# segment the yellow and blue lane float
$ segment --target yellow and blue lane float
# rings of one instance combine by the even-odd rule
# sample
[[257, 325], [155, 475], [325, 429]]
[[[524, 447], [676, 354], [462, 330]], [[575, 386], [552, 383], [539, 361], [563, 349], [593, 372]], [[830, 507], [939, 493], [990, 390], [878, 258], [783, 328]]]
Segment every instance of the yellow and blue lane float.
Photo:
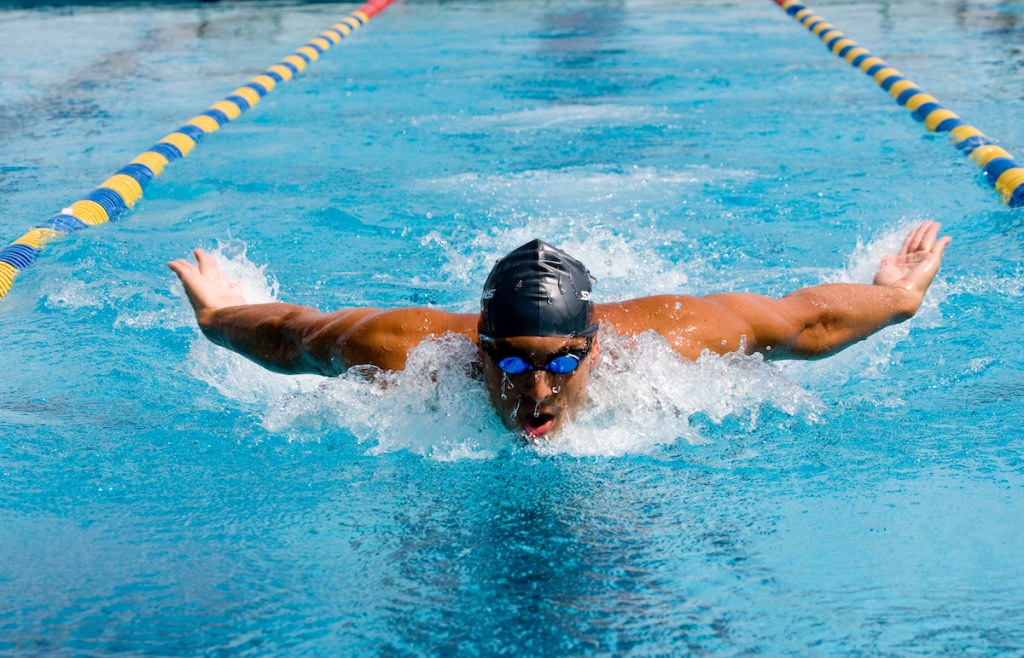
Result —
[[204, 137], [237, 118], [280, 84], [289, 81], [326, 52], [391, 4], [394, 0], [371, 0], [217, 102], [159, 141], [82, 198], [71, 203], [57, 214], [31, 228], [27, 233], [0, 250], [0, 298], [5, 297], [12, 287], [16, 276], [35, 262], [47, 243], [73, 232], [118, 219], [138, 202], [147, 186], [170, 162], [187, 156]]
[[1004, 203], [1012, 207], [1024, 206], [1024, 168], [1011, 155], [978, 129], [968, 124], [959, 116], [883, 60], [859, 45], [830, 23], [796, 0], [772, 0], [783, 10], [821, 40], [832, 53], [873, 78], [876, 84], [891, 95], [898, 104], [908, 109], [915, 120], [922, 122], [929, 131], [937, 133], [949, 133], [955, 146], [982, 167], [986, 180], [1000, 195]]

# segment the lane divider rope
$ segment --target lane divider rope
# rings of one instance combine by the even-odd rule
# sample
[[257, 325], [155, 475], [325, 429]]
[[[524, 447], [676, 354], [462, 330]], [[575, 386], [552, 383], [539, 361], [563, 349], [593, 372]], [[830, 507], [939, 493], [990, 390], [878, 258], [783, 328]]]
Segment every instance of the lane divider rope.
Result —
[[821, 40], [832, 53], [868, 75], [899, 104], [910, 110], [914, 119], [920, 122], [931, 132], [949, 132], [956, 148], [963, 152], [982, 168], [987, 181], [1000, 195], [1004, 203], [1012, 207], [1024, 206], [1024, 168], [1011, 155], [978, 129], [970, 125], [883, 60], [859, 45], [830, 23], [796, 0], [772, 0], [783, 10]]
[[223, 98], [145, 151], [82, 198], [73, 202], [52, 217], [36, 225], [19, 238], [0, 250], [0, 299], [6, 296], [18, 274], [33, 264], [48, 243], [70, 233], [118, 219], [137, 203], [148, 183], [161, 174], [170, 162], [187, 156], [206, 134], [214, 132], [255, 105], [279, 84], [289, 81], [322, 55], [390, 5], [395, 0], [371, 0]]

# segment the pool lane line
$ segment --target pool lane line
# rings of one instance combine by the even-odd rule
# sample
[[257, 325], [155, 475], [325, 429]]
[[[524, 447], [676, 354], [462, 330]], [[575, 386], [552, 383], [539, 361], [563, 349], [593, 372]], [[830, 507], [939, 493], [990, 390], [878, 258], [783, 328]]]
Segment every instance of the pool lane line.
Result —
[[371, 0], [238, 88], [142, 153], [88, 194], [64, 208], [56, 215], [30, 229], [27, 233], [0, 250], [0, 299], [6, 296], [18, 274], [33, 264], [48, 243], [70, 233], [118, 219], [136, 204], [148, 183], [161, 174], [168, 163], [187, 156], [203, 137], [238, 117], [281, 83], [287, 82], [326, 52], [390, 5], [395, 0]]
[[901, 105], [910, 110], [914, 119], [923, 123], [930, 132], [949, 132], [955, 146], [983, 168], [986, 179], [999, 193], [1004, 203], [1012, 207], [1024, 206], [1024, 168], [1011, 155], [978, 129], [964, 122], [957, 114], [940, 104], [937, 99], [928, 94], [883, 60], [859, 45], [804, 5], [792, 0], [772, 0], [782, 9], [820, 39], [834, 55], [841, 58], [871, 77]]

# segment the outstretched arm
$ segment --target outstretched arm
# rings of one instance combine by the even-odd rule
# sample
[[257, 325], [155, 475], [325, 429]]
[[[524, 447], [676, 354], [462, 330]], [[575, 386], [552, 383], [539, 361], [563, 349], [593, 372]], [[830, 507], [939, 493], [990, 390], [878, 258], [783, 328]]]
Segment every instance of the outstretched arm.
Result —
[[909, 233], [898, 253], [885, 256], [872, 284], [828, 284], [802, 289], [780, 299], [772, 299], [740, 295], [722, 301], [737, 312], [751, 327], [748, 351], [764, 351], [770, 358], [817, 358], [830, 355], [866, 338], [881, 329], [908, 319], [916, 313], [940, 265], [943, 253], [951, 238], [937, 238], [940, 226], [937, 222], [924, 222]]
[[404, 369], [407, 352], [429, 336], [455, 332], [476, 339], [476, 315], [454, 314], [427, 308], [408, 308], [388, 310], [357, 308], [326, 314], [309, 307], [282, 303], [248, 304], [238, 284], [227, 279], [216, 260], [204, 251], [196, 249], [196, 265], [182, 258], [168, 264], [181, 280], [202, 331], [212, 342], [237, 352], [271, 370], [288, 374], [306, 373], [336, 375], [355, 365], [371, 365], [390, 370]]
[[872, 284], [828, 284], [805, 288], [778, 299], [747, 293], [732, 293], [695, 297], [664, 295], [596, 306], [598, 320], [612, 325], [621, 333], [638, 333], [652, 329], [667, 339], [672, 347], [684, 357], [695, 359], [706, 350], [722, 354], [739, 350], [762, 353], [768, 358], [817, 358], [833, 354], [887, 326], [903, 321], [914, 315], [939, 267], [944, 249], [951, 242], [949, 237], [938, 239], [939, 223], [924, 222], [909, 233], [899, 253], [885, 256]]

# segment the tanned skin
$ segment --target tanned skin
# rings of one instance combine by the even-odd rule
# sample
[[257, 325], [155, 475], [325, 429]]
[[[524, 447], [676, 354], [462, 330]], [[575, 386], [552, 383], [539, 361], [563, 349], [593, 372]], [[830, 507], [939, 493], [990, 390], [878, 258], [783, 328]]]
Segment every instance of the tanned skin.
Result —
[[[706, 350], [721, 354], [741, 350], [761, 353], [768, 359], [812, 359], [828, 356], [916, 313], [939, 267], [950, 237], [938, 238], [939, 223], [925, 221], [910, 232], [898, 253], [885, 256], [871, 284], [828, 284], [804, 288], [778, 299], [744, 292], [703, 296], [661, 295], [595, 305], [595, 320], [623, 336], [651, 331], [661, 334], [683, 358], [696, 359]], [[385, 370], [404, 369], [408, 352], [428, 337], [454, 333], [478, 343], [479, 313], [459, 314], [427, 308], [355, 308], [326, 313], [308, 307], [282, 303], [248, 304], [237, 282], [228, 281], [214, 258], [197, 248], [195, 264], [181, 258], [168, 264], [181, 280], [202, 331], [212, 342], [237, 352], [276, 373], [336, 375], [355, 365], [373, 365]], [[559, 376], [541, 369], [514, 376], [504, 376], [481, 349], [480, 358], [492, 401], [506, 426], [536, 437], [557, 430], [586, 399], [583, 390], [599, 349], [594, 337], [591, 352], [574, 373]], [[497, 346], [530, 354], [539, 366], [566, 349], [579, 349], [581, 339], [550, 337], [516, 337]]]

